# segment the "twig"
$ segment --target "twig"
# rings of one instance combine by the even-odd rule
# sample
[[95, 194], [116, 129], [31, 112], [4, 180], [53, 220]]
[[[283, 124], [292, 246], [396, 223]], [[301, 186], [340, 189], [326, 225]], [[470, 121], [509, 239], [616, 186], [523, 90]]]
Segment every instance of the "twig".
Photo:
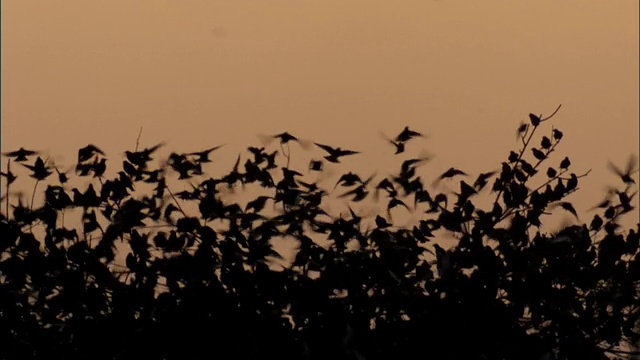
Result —
[[188, 217], [184, 211], [181, 207], [179, 203], [172, 192], [171, 191], [167, 185], [166, 188], [170, 195], [172, 199], [173, 199], [177, 206], [179, 210], [183, 215], [185, 218]]
[[[6, 202], [7, 220], [10, 220], [10, 214], [9, 203], [10, 205], [9, 198], [9, 193], [10, 181], [7, 180], [9, 179], [7, 176], [7, 179]], [[8, 159], [7, 168], [7, 174], [10, 174], [10, 167], [11, 159]]]
[[545, 118], [540, 120], [542, 122], [546, 121], [550, 119], [558, 112], [562, 105], [563, 104], [559, 104], [555, 111], [552, 114]]
[[139, 143], [139, 142], [143, 128], [144, 127], [141, 127], [136, 141], [135, 151], [133, 152], [137, 152], [138, 151]]

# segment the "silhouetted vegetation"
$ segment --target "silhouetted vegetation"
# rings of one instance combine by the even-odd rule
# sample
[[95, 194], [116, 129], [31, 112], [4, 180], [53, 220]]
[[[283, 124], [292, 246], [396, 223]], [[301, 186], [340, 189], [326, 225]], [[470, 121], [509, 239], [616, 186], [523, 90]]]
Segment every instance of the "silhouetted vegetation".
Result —
[[[315, 143], [326, 161], [312, 159], [304, 172], [289, 168], [290, 145], [314, 146], [286, 132], [275, 136], [281, 148], [249, 147], [247, 154], [240, 154], [232, 170], [220, 177], [206, 177], [205, 166], [216, 166], [212, 159], [219, 146], [184, 154], [172, 152], [164, 164], [152, 165], [154, 154], [163, 144], [141, 150], [127, 151], [122, 163], [122, 171], [107, 179], [107, 155], [93, 144], [79, 150], [75, 173], [86, 180], [86, 188], [70, 188], [68, 174], [45, 160], [39, 152], [22, 149], [4, 154], [13, 159], [3, 175], [6, 209], [0, 220], [0, 359], [411, 359], [601, 359], [633, 356], [629, 346], [640, 340], [640, 272], [639, 229], [621, 229], [618, 219], [634, 210], [634, 158], [624, 171], [610, 164], [622, 183], [594, 208], [589, 223], [566, 226], [555, 234], [541, 232], [542, 220], [555, 208], [579, 216], [567, 197], [579, 189], [579, 180], [589, 172], [574, 172], [570, 157], [551, 156], [564, 138], [561, 130], [546, 127], [547, 118], [532, 114], [518, 129], [520, 149], [511, 151], [499, 169], [472, 177], [454, 166], [426, 186], [417, 171], [429, 158], [401, 158], [412, 142], [423, 141], [419, 132], [407, 128], [383, 145], [402, 160], [398, 173], [387, 176], [364, 176], [345, 171], [332, 189], [306, 179], [330, 166], [338, 168], [359, 155], [359, 151]], [[13, 200], [9, 189], [26, 172], [35, 182], [31, 203]], [[349, 213], [336, 216], [323, 209], [331, 190], [343, 189], [336, 198], [349, 204]], [[242, 206], [228, 192], [252, 184], [266, 192]], [[371, 198], [386, 211], [371, 216], [357, 215], [351, 205]], [[414, 227], [394, 225], [391, 211], [407, 211], [421, 214]], [[290, 262], [273, 249], [274, 242], [296, 240]], [[480, 193], [492, 196], [486, 208], [477, 204]], [[457, 192], [439, 191], [443, 182], [456, 184]], [[438, 239], [455, 238], [454, 245], [446, 250]], [[44, 189], [40, 202], [34, 200], [37, 189]], [[74, 210], [81, 222], [72, 227]], [[188, 190], [171, 192], [182, 184]]]

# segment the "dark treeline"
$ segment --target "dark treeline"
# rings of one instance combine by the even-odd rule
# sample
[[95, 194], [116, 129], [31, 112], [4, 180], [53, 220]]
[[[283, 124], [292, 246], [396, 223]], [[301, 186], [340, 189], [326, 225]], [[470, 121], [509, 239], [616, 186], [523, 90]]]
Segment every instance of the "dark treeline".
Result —
[[[225, 176], [207, 177], [205, 170], [218, 146], [190, 153], [171, 153], [161, 167], [150, 165], [160, 145], [126, 152], [118, 175], [107, 179], [107, 156], [96, 144], [79, 149], [75, 175], [87, 180], [85, 189], [70, 188], [69, 176], [34, 151], [22, 148], [5, 154], [11, 161], [2, 175], [5, 189], [0, 226], [0, 359], [368, 359], [584, 359], [631, 358], [636, 350], [628, 345], [640, 342], [640, 275], [639, 228], [623, 229], [618, 220], [634, 211], [636, 158], [632, 158], [624, 170], [610, 164], [620, 183], [588, 214], [590, 221], [549, 234], [541, 231], [542, 219], [556, 208], [579, 217], [567, 196], [579, 190], [579, 179], [588, 174], [574, 172], [569, 157], [552, 156], [564, 136], [560, 130], [545, 125], [554, 114], [544, 117], [532, 114], [518, 129], [519, 149], [510, 152], [498, 170], [472, 176], [453, 166], [433, 181], [455, 184], [456, 192], [438, 192], [416, 173], [428, 158], [405, 158], [405, 147], [421, 139], [422, 133], [405, 127], [399, 135], [387, 139], [389, 150], [402, 162], [396, 174], [378, 178], [346, 171], [329, 190], [307, 179], [307, 175], [356, 157], [361, 152], [332, 145], [306, 142], [286, 132], [273, 136], [280, 148], [249, 147]], [[384, 211], [365, 220], [351, 209], [347, 215], [332, 216], [322, 209], [331, 190], [350, 205], [373, 197]], [[28, 174], [42, 194], [40, 204], [12, 201], [11, 184]], [[310, 160], [308, 169], [289, 168], [291, 143], [324, 151], [324, 158]], [[253, 183], [268, 192], [243, 205], [220, 198], [221, 191], [236, 188]], [[271, 246], [283, 236], [297, 241], [292, 263], [287, 263]], [[389, 214], [395, 208], [422, 214], [415, 226], [397, 226]], [[63, 218], [75, 208], [82, 216], [78, 227], [65, 227]], [[473, 203], [481, 191], [494, 199], [485, 209]], [[452, 248], [445, 249], [436, 242], [444, 234], [457, 240]], [[189, 183], [188, 190], [174, 193], [170, 190], [175, 181]], [[145, 184], [154, 189], [143, 196], [137, 191]]]

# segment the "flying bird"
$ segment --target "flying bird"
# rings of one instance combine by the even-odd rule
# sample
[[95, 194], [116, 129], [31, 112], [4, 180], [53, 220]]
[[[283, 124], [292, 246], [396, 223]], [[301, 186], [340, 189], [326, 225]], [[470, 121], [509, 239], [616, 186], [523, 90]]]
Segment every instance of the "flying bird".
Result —
[[292, 141], [294, 141], [301, 145], [304, 149], [308, 149], [311, 144], [307, 141], [301, 139], [287, 132], [283, 132], [275, 135], [267, 136], [260, 136], [264, 144], [268, 144], [275, 139], [278, 139], [281, 145], [287, 144]]
[[18, 177], [11, 172], [12, 171], [7, 171], [7, 173], [1, 172], [0, 171], [0, 176], [8, 178], [7, 179], [7, 184], [10, 184], [14, 182], [17, 178]]
[[328, 161], [335, 163], [340, 163], [339, 158], [343, 156], [353, 155], [355, 154], [359, 154], [360, 152], [349, 150], [344, 150], [339, 147], [335, 148], [322, 144], [314, 143], [319, 147], [326, 151], [329, 155], [323, 157]]
[[451, 167], [437, 178], [434, 182], [434, 185], [438, 183], [442, 180], [448, 178], [452, 178], [459, 175], [466, 176], [468, 175], [464, 172], [458, 169]]
[[489, 171], [491, 172], [481, 173], [474, 182], [473, 187], [478, 191], [482, 190], [486, 185], [488, 181], [489, 178], [495, 174], [496, 174], [496, 171]]
[[28, 150], [21, 147], [19, 150], [9, 152], [1, 153], [5, 156], [15, 158], [14, 160], [18, 162], [27, 161], [27, 157], [30, 156], [38, 154], [40, 152], [36, 151]]
[[202, 163], [207, 163], [212, 161], [210, 160], [209, 159], [209, 154], [214, 151], [220, 148], [225, 145], [220, 145], [202, 151], [189, 153], [185, 155], [193, 156], [197, 157], [196, 161]]
[[125, 154], [128, 160], [133, 164], [142, 168], [146, 168], [146, 163], [153, 159], [149, 156], [152, 154], [165, 144], [164, 143], [160, 143], [152, 147], [139, 151], [133, 152], [129, 151], [125, 151]]
[[21, 164], [31, 170], [33, 173], [29, 176], [40, 181], [45, 179], [53, 173], [48, 166], [47, 167], [41, 157], [38, 157], [36, 160], [34, 165]]
[[396, 136], [395, 141], [398, 142], [405, 142], [413, 138], [417, 137], [421, 137], [424, 136], [420, 133], [415, 131], [410, 130], [408, 126], [406, 126], [400, 134]]
[[[626, 169], [623, 171], [610, 161], [607, 164], [610, 171], [619, 176], [622, 181], [626, 184], [635, 184], [635, 180], [631, 178], [631, 175], [639, 170], [637, 167], [638, 165], [638, 161], [637, 157], [632, 154], [629, 159], [627, 163]], [[632, 168], [636, 168], [635, 170]]]
[[322, 171], [323, 167], [323, 162], [320, 160], [310, 160], [309, 165], [309, 170], [312, 171]]
[[94, 145], [90, 144], [78, 150], [78, 163], [82, 163], [87, 161], [91, 159], [95, 154], [99, 154], [104, 156], [105, 154], [103, 151]]
[[338, 187], [337, 186], [341, 184], [345, 187], [355, 185], [356, 183], [360, 183], [362, 182], [360, 177], [357, 174], [350, 172], [343, 174], [338, 180], [334, 188], [334, 189]]

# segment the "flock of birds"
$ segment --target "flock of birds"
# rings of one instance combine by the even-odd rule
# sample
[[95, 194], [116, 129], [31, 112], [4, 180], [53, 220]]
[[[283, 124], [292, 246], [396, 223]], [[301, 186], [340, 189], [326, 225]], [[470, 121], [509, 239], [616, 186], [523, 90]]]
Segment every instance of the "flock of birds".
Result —
[[[387, 204], [387, 213], [394, 207], [400, 206], [409, 210], [409, 206], [399, 197], [399, 188], [403, 189], [403, 196], [414, 194], [414, 209], [420, 202], [428, 202], [432, 207], [426, 212], [436, 212], [440, 208], [447, 206], [447, 197], [443, 193], [432, 197], [424, 187], [422, 180], [416, 173], [416, 166], [431, 159], [427, 157], [407, 159], [403, 161], [399, 174], [384, 178], [374, 187], [374, 194], [377, 201], [380, 191], [386, 191], [390, 200]], [[119, 197], [124, 197], [136, 181], [143, 181], [147, 183], [158, 183], [161, 189], [165, 187], [163, 175], [164, 168], [149, 170], [147, 165], [152, 159], [152, 155], [165, 144], [161, 143], [139, 151], [124, 151], [126, 159], [123, 163], [123, 170], [118, 173], [118, 178], [103, 184], [103, 191], [120, 193]], [[275, 160], [279, 150], [267, 153], [264, 147], [251, 147], [247, 149], [253, 154], [254, 160], [247, 159], [244, 165], [244, 172], [240, 172], [240, 154], [231, 172], [217, 181], [227, 184], [230, 188], [237, 182], [243, 183], [257, 181], [264, 187], [275, 187], [276, 185], [269, 171], [278, 167]], [[204, 175], [202, 165], [210, 162], [210, 154], [223, 146], [219, 145], [200, 151], [181, 154], [172, 152], [165, 163], [179, 174], [179, 179], [189, 179], [197, 175]], [[48, 165], [39, 155], [33, 165], [24, 163], [31, 157], [41, 154], [37, 151], [22, 148], [2, 154], [32, 171], [30, 176], [40, 182], [56, 172], [61, 186], [68, 181], [67, 172], [60, 171], [56, 166]], [[95, 145], [90, 144], [79, 149], [75, 170], [77, 175], [102, 178], [106, 170], [106, 160], [105, 153]], [[370, 185], [376, 174], [364, 179], [352, 172], [347, 172], [340, 176], [334, 187], [355, 187], [338, 196], [356, 202], [364, 200], [370, 193]], [[479, 175], [472, 184], [460, 180], [460, 193], [454, 193], [461, 199], [466, 199], [482, 190], [497, 171], [490, 171]], [[408, 142], [425, 135], [406, 126], [395, 138], [385, 138], [388, 142], [394, 146], [396, 155], [404, 152]], [[343, 157], [361, 154], [356, 151], [313, 142], [327, 154], [323, 157], [327, 162], [338, 164]], [[637, 159], [632, 156], [624, 170], [609, 162], [607, 167], [628, 186], [636, 182], [631, 175], [637, 171]], [[295, 170], [289, 169], [287, 160], [287, 167], [282, 167], [285, 182], [294, 187], [301, 185], [311, 192], [318, 190], [318, 183], [307, 183], [295, 177], [303, 175]], [[99, 201], [91, 184], [83, 194], [76, 188], [72, 189], [74, 196], [73, 204], [86, 205], [88, 197], [90, 204]], [[283, 146], [296, 141], [306, 148], [306, 142], [287, 132], [270, 136], [270, 140], [278, 140], [284, 155], [288, 158]], [[464, 171], [451, 167], [435, 179], [433, 186], [443, 180], [459, 176], [469, 176]], [[262, 196], [247, 205], [247, 209], [264, 207], [264, 201], [278, 198]], [[321, 160], [313, 159], [309, 163], [309, 171], [322, 171], [325, 163]], [[8, 168], [6, 172], [0, 172], [1, 176], [7, 179], [7, 187], [18, 177]], [[181, 199], [197, 198], [195, 185], [193, 192], [183, 191], [177, 194]], [[540, 149], [532, 148], [535, 159], [543, 160], [546, 156]], [[548, 149], [551, 145], [548, 137], [543, 137], [541, 148]], [[566, 157], [559, 166], [565, 170], [571, 164]], [[524, 169], [524, 165], [531, 166], [522, 160], [523, 171], [532, 174], [537, 171]], [[609, 206], [610, 202], [600, 203], [596, 207], [603, 208]], [[554, 137], [561, 138], [560, 130], [554, 129]], [[550, 167], [547, 175], [553, 178], [555, 170]], [[511, 152], [510, 160], [517, 160], [517, 153]], [[574, 174], [567, 184], [578, 182]], [[630, 204], [630, 199], [622, 199], [625, 203]], [[575, 214], [575, 209], [565, 209]], [[263, 163], [267, 163], [263, 168], [259, 167]], [[503, 163], [503, 167], [508, 167], [507, 163]]]

